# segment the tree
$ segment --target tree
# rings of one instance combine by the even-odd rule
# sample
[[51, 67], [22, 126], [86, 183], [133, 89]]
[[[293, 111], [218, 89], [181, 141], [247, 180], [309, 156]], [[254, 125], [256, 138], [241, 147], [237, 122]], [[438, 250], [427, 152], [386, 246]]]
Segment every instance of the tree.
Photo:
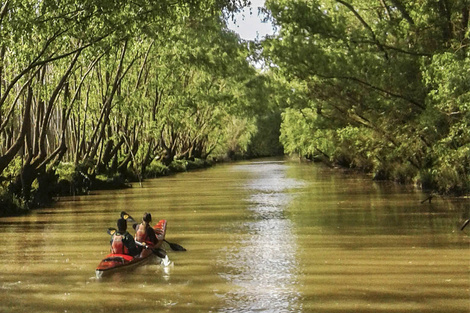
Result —
[[[452, 142], [454, 125], [461, 125], [466, 113], [459, 108], [453, 118], [444, 118], [441, 106], [436, 106], [434, 94], [445, 94], [436, 77], [463, 81], [466, 75], [442, 74], [433, 71], [432, 78], [425, 79], [429, 68], [435, 68], [436, 57], [450, 52], [458, 60], [467, 59], [469, 5], [464, 1], [420, 1], [380, 0], [375, 1], [351, 0], [299, 1], [268, 0], [266, 4], [279, 30], [279, 35], [265, 41], [263, 45], [265, 55], [275, 66], [271, 69], [285, 76], [287, 81], [300, 85], [305, 99], [295, 104], [284, 114], [283, 127], [283, 142], [290, 150], [306, 154], [314, 153], [326, 157], [333, 162], [374, 172], [376, 177], [399, 180], [404, 182], [415, 181], [445, 192], [452, 191], [463, 192], [467, 191], [468, 167], [450, 166], [453, 177], [464, 177], [463, 181], [442, 185], [442, 174], [429, 174], [443, 171], [441, 162], [456, 165], [459, 158], [443, 160], [436, 148], [442, 140]], [[287, 136], [296, 130], [307, 133], [308, 139], [301, 145], [309, 148], [295, 147], [298, 138]], [[305, 128], [298, 129], [299, 121], [290, 117], [304, 117]], [[328, 151], [313, 152], [328, 142]], [[467, 146], [468, 142], [461, 140], [457, 149]]]
[[[46, 177], [53, 179], [55, 166], [62, 161], [71, 161], [80, 167], [81, 175], [94, 175], [101, 171], [114, 170], [143, 169], [170, 143], [175, 149], [173, 157], [207, 156], [213, 149], [210, 138], [221, 131], [220, 120], [231, 111], [234, 87], [225, 88], [227, 82], [240, 84], [241, 76], [232, 74], [241, 71], [253, 76], [242, 53], [244, 49], [224, 28], [222, 16], [238, 9], [248, 1], [158, 1], [138, 0], [133, 2], [92, 0], [82, 1], [28, 1], [6, 0], [0, 7], [0, 161], [0, 174], [7, 173], [14, 182], [9, 189], [30, 199], [29, 193], [37, 180], [43, 186], [47, 185]], [[223, 51], [226, 55], [223, 60], [214, 55]], [[171, 65], [164, 64], [163, 56], [171, 61]], [[223, 105], [215, 110], [215, 101]], [[15, 164], [21, 164], [20, 168], [10, 169]], [[180, 50], [174, 50], [173, 46], [179, 46]]]

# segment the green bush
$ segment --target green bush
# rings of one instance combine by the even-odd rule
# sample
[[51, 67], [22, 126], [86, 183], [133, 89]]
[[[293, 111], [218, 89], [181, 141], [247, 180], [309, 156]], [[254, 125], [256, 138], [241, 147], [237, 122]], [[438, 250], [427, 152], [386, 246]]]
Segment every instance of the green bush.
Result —
[[100, 174], [101, 175], [96, 175], [95, 179], [92, 180], [91, 187], [90, 189], [97, 190], [108, 190], [112, 189], [125, 188], [129, 187], [129, 186], [126, 180], [122, 175], [118, 174], [111, 176]]
[[413, 182], [413, 178], [416, 177], [417, 173], [417, 169], [410, 165], [406, 163], [402, 163], [400, 164], [396, 164], [393, 167], [392, 175], [392, 179], [397, 182], [403, 184], [408, 184]]
[[154, 178], [168, 175], [170, 171], [168, 167], [159, 161], [155, 160], [151, 162], [151, 163], [146, 169], [144, 176], [146, 178]]
[[208, 164], [205, 160], [196, 158], [197, 159], [192, 160], [188, 160], [187, 163], [186, 169], [189, 170], [193, 169], [197, 169], [204, 168], [208, 166]]
[[438, 188], [437, 184], [436, 183], [436, 178], [431, 169], [425, 169], [420, 171], [416, 178], [416, 180], [415, 184], [424, 190], [437, 190]]
[[21, 171], [22, 165], [22, 160], [21, 156], [17, 156], [12, 160], [4, 170], [2, 173], [2, 176], [10, 179], [15, 177], [19, 175]]
[[67, 195], [84, 194], [88, 192], [91, 186], [92, 178], [87, 174], [82, 171], [88, 172], [85, 164], [76, 165], [70, 162], [61, 162], [55, 169], [55, 174], [58, 176], [57, 181], [57, 193], [61, 195]]
[[76, 175], [77, 170], [75, 165], [73, 163], [67, 162], [62, 162], [64, 163], [60, 163], [56, 168], [55, 171], [58, 176], [58, 180], [64, 180], [72, 183]]
[[5, 216], [20, 215], [26, 213], [28, 210], [27, 205], [23, 201], [13, 194], [9, 192], [3, 188], [0, 188], [0, 216]]
[[175, 160], [169, 165], [169, 169], [173, 172], [184, 172], [187, 170], [188, 162], [187, 160]]

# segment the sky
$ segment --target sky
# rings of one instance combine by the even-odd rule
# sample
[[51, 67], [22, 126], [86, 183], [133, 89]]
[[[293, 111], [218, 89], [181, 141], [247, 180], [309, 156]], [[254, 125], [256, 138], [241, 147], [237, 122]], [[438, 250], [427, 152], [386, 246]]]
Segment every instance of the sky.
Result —
[[275, 32], [274, 31], [271, 23], [262, 23], [262, 16], [258, 16], [258, 7], [263, 7], [265, 0], [251, 0], [251, 15], [249, 7], [245, 9], [240, 13], [236, 14], [235, 18], [236, 20], [236, 25], [230, 20], [228, 27], [232, 30], [239, 34], [240, 37], [245, 40], [253, 40], [258, 39], [260, 40], [268, 34], [271, 35]]

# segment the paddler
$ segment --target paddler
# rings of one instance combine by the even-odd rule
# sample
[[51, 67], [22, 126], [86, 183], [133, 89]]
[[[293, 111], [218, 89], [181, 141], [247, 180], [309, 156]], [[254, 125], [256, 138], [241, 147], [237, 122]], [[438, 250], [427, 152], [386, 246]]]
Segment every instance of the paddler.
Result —
[[140, 249], [136, 245], [135, 241], [131, 234], [127, 230], [127, 221], [121, 217], [117, 222], [118, 231], [113, 234], [110, 241], [111, 247], [111, 253], [118, 254], [124, 254], [134, 256], [138, 255], [140, 253]]
[[144, 213], [142, 220], [142, 223], [138, 224], [135, 229], [136, 231], [135, 240], [145, 244], [153, 248], [158, 248], [162, 245], [163, 241], [160, 234], [156, 234], [155, 230], [151, 226], [152, 217], [150, 213]]

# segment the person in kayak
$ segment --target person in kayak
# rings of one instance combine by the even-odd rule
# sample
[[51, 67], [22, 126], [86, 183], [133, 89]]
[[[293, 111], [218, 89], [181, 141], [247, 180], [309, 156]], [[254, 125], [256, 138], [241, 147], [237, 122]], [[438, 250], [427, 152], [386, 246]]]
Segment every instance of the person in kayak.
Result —
[[163, 242], [163, 238], [158, 238], [160, 237], [151, 226], [152, 217], [150, 213], [144, 213], [142, 220], [142, 223], [138, 224], [135, 229], [136, 231], [135, 240], [142, 243], [149, 245], [153, 248], [159, 248]]
[[111, 253], [118, 254], [124, 254], [134, 256], [138, 255], [140, 253], [140, 249], [136, 245], [135, 241], [131, 234], [127, 230], [127, 221], [121, 217], [117, 222], [117, 226], [118, 230], [111, 238], [110, 245], [111, 243]]

